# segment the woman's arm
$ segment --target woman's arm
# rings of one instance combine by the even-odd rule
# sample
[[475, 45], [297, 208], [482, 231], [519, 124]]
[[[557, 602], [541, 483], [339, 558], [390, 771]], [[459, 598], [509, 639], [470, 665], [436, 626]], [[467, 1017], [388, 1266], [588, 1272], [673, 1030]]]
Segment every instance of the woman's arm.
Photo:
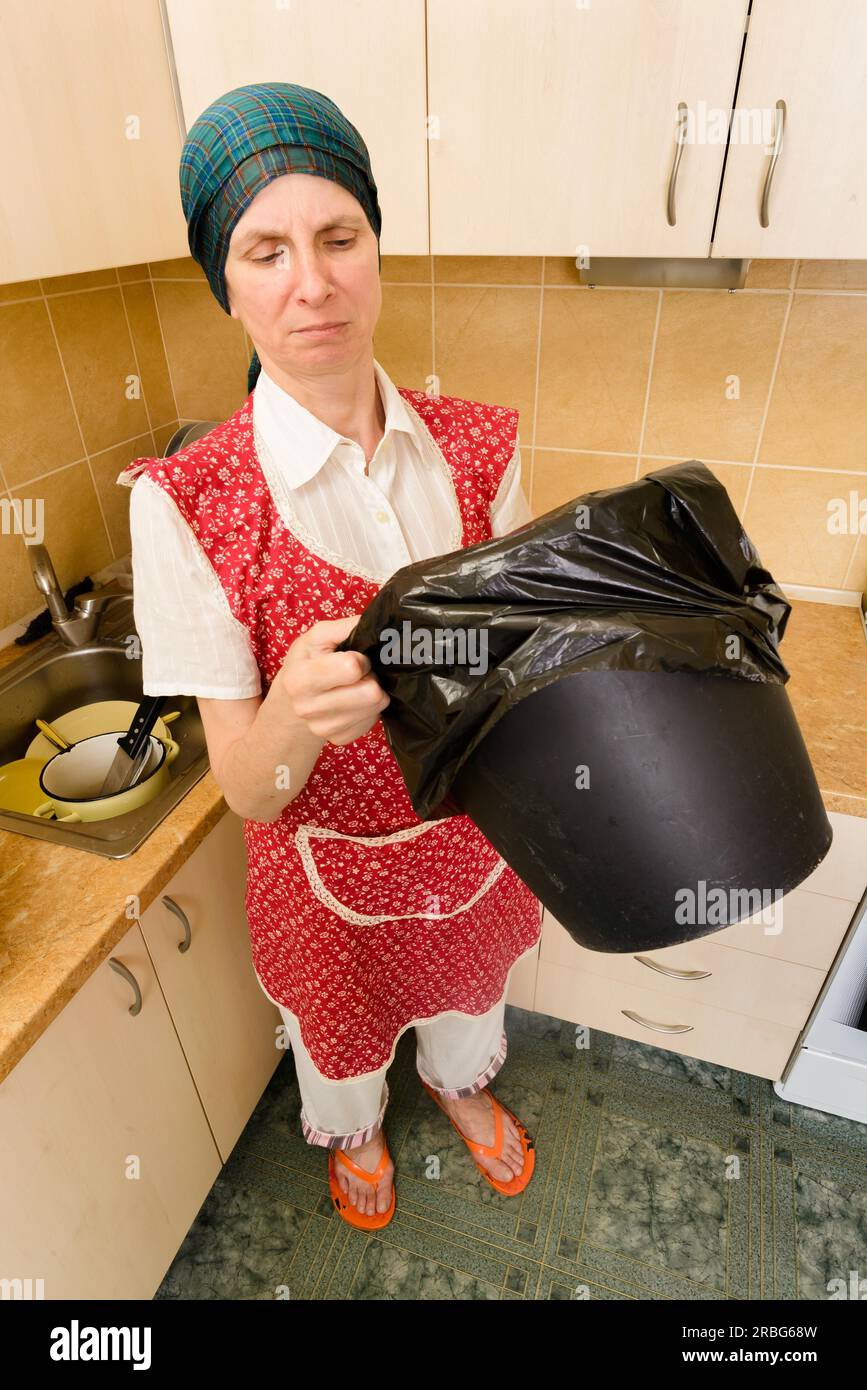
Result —
[[355, 628], [360, 615], [355, 614], [339, 620], [318, 622], [295, 639], [265, 698], [226, 700], [199, 699], [212, 769], [230, 807], [246, 819], [270, 822], [302, 790], [326, 741], [341, 745], [351, 742], [371, 729], [390, 700], [370, 673], [370, 659], [358, 652], [337, 652], [333, 649]]

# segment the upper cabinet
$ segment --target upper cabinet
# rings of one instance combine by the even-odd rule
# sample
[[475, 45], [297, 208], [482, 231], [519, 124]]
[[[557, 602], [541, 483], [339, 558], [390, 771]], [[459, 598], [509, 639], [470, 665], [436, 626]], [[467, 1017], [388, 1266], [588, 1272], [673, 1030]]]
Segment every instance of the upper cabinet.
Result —
[[608, 257], [867, 258], [867, 0], [751, 0], [711, 0], [327, 0], [30, 0], [3, 0], [0, 106], [5, 134], [0, 190], [0, 283], [187, 255], [188, 247], [178, 188], [179, 154], [186, 131], [214, 97], [249, 82], [286, 81], [314, 88], [333, 98], [368, 144], [383, 215], [381, 250], [393, 254], [529, 255]]
[[382, 254], [426, 254], [428, 250], [426, 141], [425, 0], [271, 0], [167, 0], [166, 4], [185, 124], [187, 129], [210, 102], [232, 88], [254, 82], [283, 81], [312, 88], [330, 97], [360, 133], [369, 151], [383, 219], [381, 242]]
[[[464, 254], [577, 256], [581, 247], [591, 256], [708, 256], [725, 150], [725, 124], [734, 99], [747, 10], [747, 0], [607, 0], [584, 4], [576, 0], [428, 0], [431, 250], [434, 254]], [[694, 111], [715, 108], [722, 123], [715, 142], [677, 144], [681, 102]]]
[[36, 0], [26, 5], [4, 0], [0, 52], [0, 117], [4, 130], [0, 203], [0, 281], [8, 282], [187, 255], [186, 230], [178, 195], [178, 168], [181, 140], [159, 0], [93, 0], [69, 5], [68, 0]]
[[[738, 94], [738, 128], [747, 132], [758, 111], [771, 112], [766, 145], [756, 140], [732, 141], [728, 152], [713, 255], [723, 257], [826, 258], [867, 258], [867, 4], [860, 0], [754, 0]], [[763, 196], [767, 226], [762, 225]]]

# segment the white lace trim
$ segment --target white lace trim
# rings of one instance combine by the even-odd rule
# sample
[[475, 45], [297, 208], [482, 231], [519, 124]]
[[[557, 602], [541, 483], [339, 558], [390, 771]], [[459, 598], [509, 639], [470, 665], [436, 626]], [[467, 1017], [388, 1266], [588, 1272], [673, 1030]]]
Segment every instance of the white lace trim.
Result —
[[[367, 568], [350, 562], [308, 531], [292, 508], [288, 490], [283, 485], [281, 475], [270, 450], [254, 419], [253, 426], [254, 449], [277, 511], [288, 531], [314, 555], [346, 573], [364, 578], [381, 585], [392, 576], [377, 574]], [[418, 412], [405, 400], [405, 404], [424, 430], [433, 448], [433, 455], [444, 474], [453, 504], [453, 530], [443, 554], [461, 548], [463, 533], [463, 518], [452, 472], [437, 442]]]
[[489, 890], [508, 865], [500, 856], [499, 862], [468, 901], [449, 912], [422, 912], [370, 914], [360, 914], [342, 903], [325, 887], [317, 869], [310, 844], [311, 837], [340, 839], [369, 847], [408, 840], [421, 834], [441, 827], [444, 822], [427, 822], [390, 834], [374, 837], [354, 836], [328, 828], [311, 825], [302, 825], [296, 830], [295, 843], [301, 857], [309, 884], [315, 896], [332, 911], [343, 919], [356, 925], [370, 925], [408, 918], [420, 918], [440, 920], [458, 915], [468, 910]]

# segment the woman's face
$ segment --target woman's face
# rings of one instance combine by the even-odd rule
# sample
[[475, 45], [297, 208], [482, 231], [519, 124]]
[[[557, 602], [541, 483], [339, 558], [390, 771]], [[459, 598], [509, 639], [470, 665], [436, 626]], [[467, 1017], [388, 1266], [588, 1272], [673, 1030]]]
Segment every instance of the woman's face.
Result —
[[[224, 271], [232, 316], [240, 320], [252, 340], [263, 366], [275, 365], [290, 375], [316, 374], [368, 356], [382, 301], [377, 239], [361, 204], [346, 188], [322, 177], [292, 172], [272, 180], [253, 200], [233, 229]], [[330, 333], [303, 332], [312, 326], [335, 322], [344, 325]]]

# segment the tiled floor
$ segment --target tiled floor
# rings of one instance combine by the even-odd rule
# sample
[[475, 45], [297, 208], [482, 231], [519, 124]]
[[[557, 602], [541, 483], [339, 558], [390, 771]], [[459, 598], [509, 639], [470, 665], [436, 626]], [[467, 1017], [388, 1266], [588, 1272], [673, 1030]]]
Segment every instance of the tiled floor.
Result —
[[444, 1114], [423, 1091], [416, 1074], [414, 1031], [403, 1034], [390, 1072], [386, 1133], [396, 1168], [397, 1213], [385, 1230], [370, 1235], [348, 1227], [332, 1208], [328, 1191], [326, 1150], [305, 1144], [299, 1126], [299, 1098], [291, 1053], [281, 1063], [157, 1293], [159, 1299], [718, 1299], [827, 1300], [830, 1279], [867, 1278], [867, 1126], [781, 1102], [770, 1082], [598, 1032], [578, 1048], [575, 1025], [509, 1006], [506, 1013], [509, 1058], [490, 1088], [522, 1118], [537, 1142], [535, 1175], [522, 1196], [503, 1199], [485, 1182]]

